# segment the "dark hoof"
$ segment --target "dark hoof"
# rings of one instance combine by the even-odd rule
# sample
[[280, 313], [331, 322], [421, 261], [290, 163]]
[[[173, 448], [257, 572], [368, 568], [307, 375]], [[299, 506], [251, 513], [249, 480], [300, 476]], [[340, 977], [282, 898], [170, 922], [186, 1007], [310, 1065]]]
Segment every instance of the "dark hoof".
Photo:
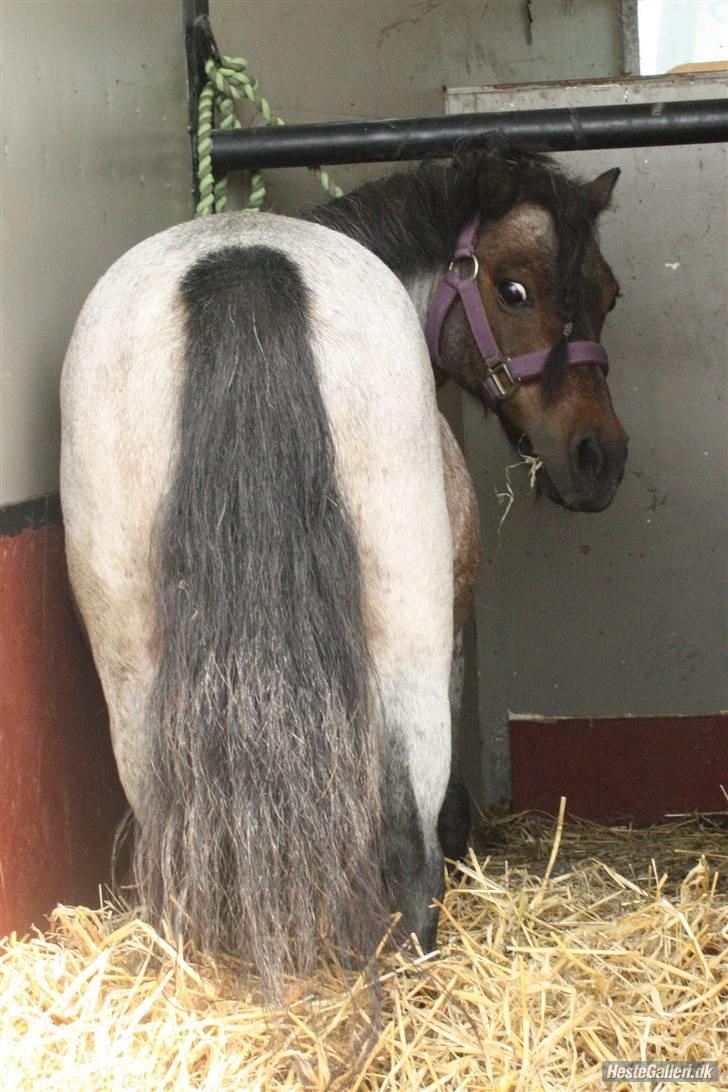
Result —
[[442, 850], [445, 858], [455, 861], [461, 860], [466, 856], [471, 824], [469, 795], [464, 783], [450, 781], [438, 821], [438, 833]]

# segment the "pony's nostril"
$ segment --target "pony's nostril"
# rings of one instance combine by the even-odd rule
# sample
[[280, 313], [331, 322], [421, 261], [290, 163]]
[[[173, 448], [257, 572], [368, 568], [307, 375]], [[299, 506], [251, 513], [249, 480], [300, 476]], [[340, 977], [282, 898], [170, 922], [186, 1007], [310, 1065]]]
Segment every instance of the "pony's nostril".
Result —
[[585, 437], [578, 444], [576, 453], [578, 466], [581, 473], [596, 480], [600, 475], [605, 463], [605, 459], [601, 445], [593, 437]]

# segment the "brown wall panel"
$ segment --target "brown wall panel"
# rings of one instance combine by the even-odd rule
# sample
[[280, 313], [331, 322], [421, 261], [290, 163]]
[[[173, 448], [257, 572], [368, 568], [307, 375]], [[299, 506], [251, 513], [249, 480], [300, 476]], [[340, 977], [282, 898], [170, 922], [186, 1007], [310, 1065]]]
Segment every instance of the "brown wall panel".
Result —
[[561, 795], [566, 797], [568, 814], [597, 822], [656, 823], [672, 815], [697, 812], [728, 814], [728, 713], [708, 716], [575, 719], [518, 718], [510, 721], [513, 793], [512, 806], [515, 811], [534, 810], [557, 814]]
[[58, 901], [79, 902], [97, 899], [98, 884], [109, 880], [112, 833], [126, 806], [111, 752], [105, 703], [88, 649], [74, 613], [66, 576], [62, 526], [27, 529], [0, 542], [0, 934], [42, 923], [42, 918]]

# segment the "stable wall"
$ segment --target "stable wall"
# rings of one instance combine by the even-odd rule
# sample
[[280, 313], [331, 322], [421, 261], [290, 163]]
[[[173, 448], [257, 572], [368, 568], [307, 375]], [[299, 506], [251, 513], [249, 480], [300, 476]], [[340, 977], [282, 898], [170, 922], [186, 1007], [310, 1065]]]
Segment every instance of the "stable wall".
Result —
[[57, 491], [59, 451], [58, 381], [63, 358], [79, 308], [96, 280], [120, 254], [147, 235], [188, 217], [190, 212], [185, 61], [182, 40], [182, 13], [176, 0], [91, 0], [4, 0], [2, 7], [2, 96], [3, 160], [2, 183], [2, 404], [0, 408], [0, 506]]
[[[294, 0], [210, 0], [210, 17], [222, 53], [247, 59], [274, 111], [291, 123], [443, 114], [445, 87], [617, 76], [621, 70], [620, 0], [532, 0], [530, 31], [525, 0]], [[321, 187], [304, 168], [269, 172], [269, 197], [277, 211], [295, 212], [303, 202], [322, 200]], [[346, 191], [365, 178], [380, 177], [392, 165], [337, 166], [333, 174]], [[255, 123], [255, 112], [243, 106], [239, 116]]]
[[0, 932], [25, 929], [58, 901], [94, 900], [99, 882], [108, 879], [113, 827], [125, 808], [109, 744], [103, 696], [74, 613], [67, 584], [58, 498], [59, 423], [58, 384], [64, 354], [78, 311], [97, 278], [124, 251], [143, 238], [188, 216], [191, 208], [182, 12], [179, 4], [128, 0], [98, 2], [6, 0], [0, 6], [2, 45], [2, 282], [0, 447]]
[[[504, 468], [516, 459], [494, 420], [484, 421], [482, 407], [447, 384], [440, 401], [464, 446], [480, 499], [485, 554], [474, 626], [469, 635], [464, 752], [471, 788], [481, 801], [511, 797], [509, 713], [582, 718], [582, 765], [570, 780], [553, 777], [585, 815], [608, 817], [605, 795], [594, 792], [591, 812], [575, 790], [599, 747], [601, 758], [590, 767], [593, 785], [634, 772], [616, 741], [632, 717], [661, 719], [631, 723], [631, 746], [645, 750], [644, 768], [665, 783], [646, 810], [633, 783], [631, 812], [619, 805], [620, 815], [653, 820], [668, 810], [721, 807], [720, 783], [691, 775], [695, 791], [689, 799], [680, 794], [680, 771], [700, 749], [726, 764], [727, 721], [699, 718], [728, 708], [725, 610], [727, 463], [726, 444], [725, 244], [726, 237], [725, 148], [573, 153], [563, 158], [573, 170], [593, 175], [617, 163], [624, 168], [613, 209], [603, 219], [604, 250], [623, 282], [624, 298], [605, 328], [606, 343], [614, 363], [610, 386], [632, 440], [628, 473], [611, 511], [597, 516], [568, 513], [524, 494], [523, 480], [513, 475], [519, 497], [499, 536], [496, 529], [501, 513], [494, 492], [504, 488]], [[503, 110], [665, 98], [721, 96], [726, 81], [686, 80], [638, 92], [617, 84], [586, 92], [572, 82], [621, 76], [620, 3], [533, 0], [530, 33], [521, 1], [429, 3], [229, 3], [211, 0], [212, 20], [222, 52], [245, 57], [274, 109], [290, 122], [436, 114], [443, 110], [444, 88], [514, 85], [479, 97], [465, 93], [456, 109]], [[518, 804], [543, 802], [520, 786], [539, 777], [530, 761], [555, 766], [573, 750], [569, 726], [542, 747], [516, 745]], [[306, 170], [268, 171], [269, 199], [283, 213], [323, 199], [319, 186]], [[332, 173], [345, 190], [399, 165], [336, 167]], [[667, 767], [651, 760], [655, 728], [661, 728]], [[510, 733], [527, 733], [526, 722], [513, 722]], [[240, 117], [257, 124], [253, 110], [243, 108]]]
[[[191, 215], [182, 7], [180, 0], [5, 0], [0, 9], [2, 40], [2, 295], [0, 442], [0, 718], [0, 931], [24, 928], [58, 900], [90, 898], [106, 874], [111, 830], [123, 807], [104, 724], [103, 702], [72, 607], [65, 578], [57, 489], [59, 442], [58, 382], [63, 357], [79, 307], [100, 274], [133, 243]], [[289, 2], [212, 2], [211, 17], [223, 52], [247, 57], [274, 109], [290, 122], [442, 112], [444, 85], [617, 75], [619, 68], [619, 21], [617, 0], [532, 0], [531, 41], [523, 0], [397, 0]], [[305, 170], [270, 175], [270, 194], [275, 208], [289, 212], [322, 194]], [[379, 167], [337, 168], [342, 186], [382, 172]], [[449, 391], [443, 396], [457, 427], [460, 398]], [[478, 713], [472, 685], [468, 706], [472, 725]]]
[[[601, 249], [620, 283], [622, 296], [605, 323], [602, 340], [610, 359], [609, 385], [615, 408], [631, 439], [625, 478], [610, 509], [600, 514], [571, 513], [529, 493], [524, 468], [510, 471], [516, 500], [504, 522], [496, 493], [505, 490], [505, 466], [519, 461], [499, 428], [472, 399], [464, 398], [465, 449], [479, 498], [484, 556], [476, 610], [482, 779], [486, 798], [511, 797], [509, 738], [527, 733], [528, 749], [515, 740], [514, 783], [529, 752], [554, 810], [562, 792], [589, 817], [658, 819], [666, 812], [725, 809], [721, 783], [728, 787], [728, 718], [694, 719], [728, 711], [728, 615], [726, 595], [728, 568], [728, 345], [727, 340], [728, 145], [720, 144], [573, 152], [556, 157], [568, 168], [589, 178], [617, 165], [622, 171], [610, 208], [600, 218]], [[724, 76], [704, 75], [527, 88], [453, 90], [448, 97], [449, 112], [483, 112], [725, 98], [728, 90]], [[554, 733], [508, 715], [580, 718], [583, 725], [577, 749], [569, 723]], [[616, 776], [629, 787], [633, 808], [608, 807], [598, 786]], [[563, 771], [576, 753], [591, 777], [566, 777]], [[620, 741], [626, 731], [644, 756], [637, 767]], [[681, 790], [684, 779], [702, 787], [687, 802]], [[531, 793], [518, 801], [540, 807], [545, 797]], [[663, 807], [645, 812], [647, 795]], [[655, 725], [629, 719], [659, 717]], [[653, 742], [661, 732], [662, 746], [657, 753]], [[595, 800], [585, 811], [590, 787]]]

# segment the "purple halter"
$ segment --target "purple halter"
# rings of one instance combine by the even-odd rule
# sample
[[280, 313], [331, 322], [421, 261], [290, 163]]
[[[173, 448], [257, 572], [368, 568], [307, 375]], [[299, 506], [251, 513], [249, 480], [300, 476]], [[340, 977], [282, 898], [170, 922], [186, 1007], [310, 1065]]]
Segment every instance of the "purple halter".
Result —
[[[425, 335], [432, 362], [441, 367], [439, 346], [442, 324], [455, 298], [460, 296], [471, 332], [487, 369], [487, 379], [482, 383], [481, 398], [491, 408], [513, 396], [523, 382], [540, 378], [551, 349], [548, 348], [510, 358], [501, 353], [493, 335], [477, 285], [478, 261], [474, 252], [480, 224], [477, 216], [460, 231], [453, 259], [428, 311], [425, 328]], [[567, 343], [567, 365], [598, 365], [606, 375], [608, 371], [608, 357], [602, 346], [595, 342], [577, 341]], [[461, 278], [458, 271], [458, 263], [469, 259], [473, 265], [469, 276]], [[571, 324], [564, 327], [564, 337], [571, 334]]]

